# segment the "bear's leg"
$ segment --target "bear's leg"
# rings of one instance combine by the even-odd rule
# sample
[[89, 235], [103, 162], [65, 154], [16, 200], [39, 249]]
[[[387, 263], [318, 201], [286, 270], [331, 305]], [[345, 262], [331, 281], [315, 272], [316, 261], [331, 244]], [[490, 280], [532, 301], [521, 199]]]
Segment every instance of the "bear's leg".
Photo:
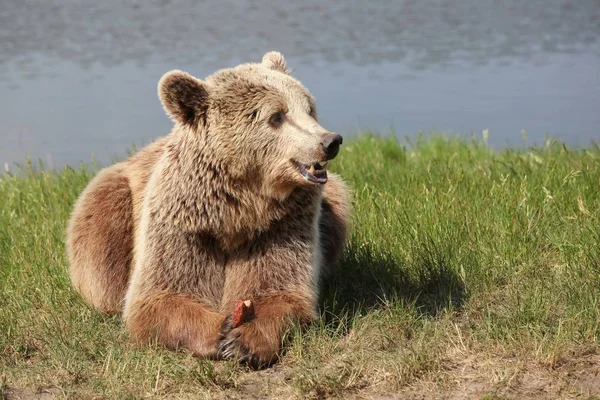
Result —
[[102, 312], [112, 314], [119, 312], [124, 299], [132, 257], [133, 237], [133, 218], [132, 197], [128, 179], [123, 172], [119, 163], [103, 170], [91, 181], [78, 200], [72, 213], [67, 232], [67, 250], [70, 263], [70, 276], [74, 287], [88, 304], [92, 305]]
[[[287, 292], [279, 292], [252, 299], [254, 314], [250, 320], [232, 330], [231, 323], [231, 315], [222, 323], [220, 339], [218, 345], [218, 356], [222, 358], [236, 358], [254, 368], [258, 368], [270, 365], [278, 359], [282, 348], [282, 341], [285, 333], [292, 327], [295, 322], [302, 324], [308, 323], [314, 316], [313, 307], [309, 297], [304, 295]], [[234, 303], [230, 302], [223, 302], [229, 305]]]
[[126, 318], [126, 323], [133, 340], [139, 343], [146, 343], [155, 339], [170, 349], [184, 348], [191, 351], [196, 356], [211, 358], [215, 358], [217, 340], [220, 327], [223, 323], [224, 317], [213, 311], [207, 306], [184, 295], [165, 292], [151, 292], [137, 297], [128, 308]]
[[347, 237], [350, 218], [351, 198], [349, 189], [337, 174], [329, 174], [328, 182], [325, 184], [323, 193], [320, 224], [319, 223], [322, 256], [323, 260], [321, 275], [324, 279], [328, 279], [332, 275], [334, 267], [341, 257]]

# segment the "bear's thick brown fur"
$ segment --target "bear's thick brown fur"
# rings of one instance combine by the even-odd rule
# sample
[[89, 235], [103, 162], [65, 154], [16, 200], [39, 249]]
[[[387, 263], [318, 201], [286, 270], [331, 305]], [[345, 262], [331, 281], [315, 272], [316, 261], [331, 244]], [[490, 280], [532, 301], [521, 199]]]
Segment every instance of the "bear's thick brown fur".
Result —
[[[202, 357], [236, 358], [254, 365], [268, 364], [277, 359], [281, 349], [282, 336], [293, 322], [309, 323], [316, 315], [319, 280], [339, 259], [346, 239], [350, 210], [349, 191], [341, 179], [333, 174], [326, 175], [324, 164], [337, 154], [341, 138], [318, 125], [314, 100], [306, 89], [291, 74], [281, 53], [269, 52], [259, 64], [244, 64], [217, 72], [203, 81], [181, 71], [172, 71], [164, 75], [158, 85], [159, 96], [165, 110], [175, 123], [172, 131], [124, 161], [104, 169], [93, 179], [77, 201], [68, 226], [67, 244], [72, 283], [86, 302], [105, 313], [113, 314], [121, 311], [133, 339], [141, 343], [156, 339], [171, 348], [183, 347]], [[254, 303], [254, 317], [238, 327], [231, 328], [231, 312], [236, 301], [248, 299]]]

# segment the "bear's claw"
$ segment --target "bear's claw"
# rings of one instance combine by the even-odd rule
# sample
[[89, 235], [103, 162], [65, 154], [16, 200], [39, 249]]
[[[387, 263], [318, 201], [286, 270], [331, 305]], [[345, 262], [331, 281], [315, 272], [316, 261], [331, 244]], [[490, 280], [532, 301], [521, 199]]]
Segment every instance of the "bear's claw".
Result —
[[222, 324], [217, 345], [217, 359], [236, 359], [240, 364], [244, 364], [254, 369], [258, 369], [270, 365], [270, 362], [262, 362], [258, 354], [254, 354], [239, 340], [241, 335], [239, 329], [232, 328], [232, 318], [231, 315], [226, 318]]
[[237, 359], [240, 363], [248, 365], [252, 368], [257, 369], [268, 363], [261, 363], [258, 354], [253, 354], [247, 346], [240, 340], [241, 332], [240, 328], [245, 324], [255, 318], [253, 301], [247, 300], [244, 301], [240, 300], [235, 303], [232, 314], [228, 315], [222, 323], [217, 344], [217, 357], [223, 359]]
[[245, 362], [249, 355], [248, 349], [237, 341], [240, 335], [239, 332], [232, 328], [232, 319], [229, 315], [222, 324], [220, 334], [217, 343], [217, 357], [223, 359], [231, 359], [238, 358], [241, 363]]

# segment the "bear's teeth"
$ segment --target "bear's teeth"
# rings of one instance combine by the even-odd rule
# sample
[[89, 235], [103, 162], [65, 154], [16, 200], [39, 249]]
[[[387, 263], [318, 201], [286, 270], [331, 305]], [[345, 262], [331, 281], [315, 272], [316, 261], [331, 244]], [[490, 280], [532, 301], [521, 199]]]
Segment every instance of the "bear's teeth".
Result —
[[320, 170], [324, 169], [327, 165], [328, 161], [321, 161], [323, 162], [318, 162], [314, 164], [315, 171], [316, 170]]

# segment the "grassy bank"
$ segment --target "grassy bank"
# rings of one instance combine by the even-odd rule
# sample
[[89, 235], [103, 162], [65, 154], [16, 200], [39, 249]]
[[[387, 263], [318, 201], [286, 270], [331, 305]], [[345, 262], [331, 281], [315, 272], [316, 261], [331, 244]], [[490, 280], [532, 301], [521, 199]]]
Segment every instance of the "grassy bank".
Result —
[[0, 177], [0, 397], [55, 396], [60, 398], [223, 397], [369, 397], [395, 393], [407, 398], [546, 398], [580, 396], [588, 398], [600, 390], [600, 148], [574, 150], [557, 143], [534, 149], [493, 152], [482, 143], [433, 137], [403, 148], [395, 140], [364, 137], [344, 146], [333, 166], [354, 188], [355, 204], [352, 237], [334, 281], [324, 292], [322, 322], [291, 343], [283, 361], [273, 368], [254, 373], [227, 362], [210, 362], [156, 348], [137, 350], [129, 346], [126, 333], [118, 318], [103, 317], [84, 305], [70, 287], [63, 241], [65, 226], [72, 204], [93, 174], [86, 168]]

